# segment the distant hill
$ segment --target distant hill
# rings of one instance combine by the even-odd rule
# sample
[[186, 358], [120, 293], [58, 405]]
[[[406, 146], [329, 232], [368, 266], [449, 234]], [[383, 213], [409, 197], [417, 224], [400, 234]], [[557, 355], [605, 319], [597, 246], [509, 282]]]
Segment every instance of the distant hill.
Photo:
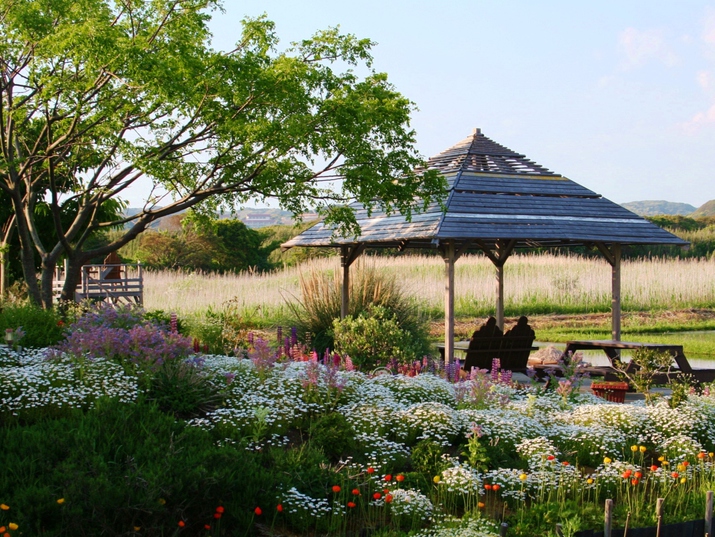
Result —
[[[641, 216], [670, 215], [691, 215], [697, 208], [687, 203], [672, 202], [661, 200], [649, 200], [647, 201], [636, 201], [620, 204], [625, 208]], [[715, 204], [712, 209], [715, 210]]]
[[689, 216], [693, 217], [704, 217], [715, 216], [715, 200], [710, 200], [704, 204], [696, 210]]

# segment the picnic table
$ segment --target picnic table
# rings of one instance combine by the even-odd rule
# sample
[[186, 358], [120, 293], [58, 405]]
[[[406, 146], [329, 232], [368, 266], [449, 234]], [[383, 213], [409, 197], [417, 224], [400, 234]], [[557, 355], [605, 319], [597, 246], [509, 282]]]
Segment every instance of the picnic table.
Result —
[[[570, 353], [574, 353], [579, 350], [602, 350], [608, 357], [611, 363], [611, 368], [607, 368], [613, 371], [613, 360], [620, 358], [620, 351], [625, 350], [629, 350], [648, 349], [660, 352], [667, 352], [672, 355], [677, 367], [672, 370], [675, 375], [682, 373], [692, 374], [699, 382], [712, 382], [715, 378], [715, 369], [693, 369], [686, 357], [683, 351], [683, 346], [679, 345], [633, 342], [628, 342], [612, 340], [579, 340], [575, 341], [567, 341], [564, 353], [564, 357], [568, 357]], [[668, 375], [664, 372], [662, 380], [667, 381]]]

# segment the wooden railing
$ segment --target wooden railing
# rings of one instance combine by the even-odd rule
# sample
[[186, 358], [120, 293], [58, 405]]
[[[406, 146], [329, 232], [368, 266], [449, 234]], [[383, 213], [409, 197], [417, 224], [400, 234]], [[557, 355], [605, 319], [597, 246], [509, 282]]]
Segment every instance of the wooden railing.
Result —
[[[141, 263], [135, 264], [106, 264], [84, 265], [82, 269], [81, 280], [75, 290], [75, 300], [79, 302], [86, 299], [95, 300], [107, 300], [115, 303], [122, 302], [133, 302], [141, 305], [143, 301], [143, 268]], [[57, 268], [55, 279], [53, 283], [53, 291], [56, 298], [59, 296], [64, 285], [66, 270], [66, 266]]]

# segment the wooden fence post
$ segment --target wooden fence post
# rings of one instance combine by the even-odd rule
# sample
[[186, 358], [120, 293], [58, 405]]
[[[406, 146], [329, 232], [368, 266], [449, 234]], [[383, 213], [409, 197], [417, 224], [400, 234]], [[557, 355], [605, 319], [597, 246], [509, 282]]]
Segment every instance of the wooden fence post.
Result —
[[664, 498], [657, 498], [656, 508], [657, 526], [656, 533], [656, 537], [660, 537], [661, 530], [662, 526], [662, 509]]
[[504, 522], [502, 522], [500, 526], [500, 537], [506, 537], [507, 534], [508, 524]]
[[613, 508], [613, 499], [606, 499], [605, 503], [604, 522], [604, 537], [611, 537], [612, 520]]
[[707, 491], [706, 494], [705, 522], [705, 536], [708, 537], [713, 535], [712, 531], [713, 507], [713, 491]]

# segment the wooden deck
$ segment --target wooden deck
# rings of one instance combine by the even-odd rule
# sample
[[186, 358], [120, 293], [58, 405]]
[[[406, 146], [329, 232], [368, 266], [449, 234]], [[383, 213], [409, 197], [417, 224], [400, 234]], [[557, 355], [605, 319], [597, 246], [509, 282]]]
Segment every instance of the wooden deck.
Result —
[[[82, 266], [81, 280], [76, 289], [75, 299], [78, 303], [84, 300], [101, 301], [108, 301], [116, 304], [125, 303], [143, 304], [143, 268], [141, 264], [98, 264]], [[53, 285], [54, 297], [58, 298], [64, 285], [65, 277], [65, 269], [58, 268]]]

